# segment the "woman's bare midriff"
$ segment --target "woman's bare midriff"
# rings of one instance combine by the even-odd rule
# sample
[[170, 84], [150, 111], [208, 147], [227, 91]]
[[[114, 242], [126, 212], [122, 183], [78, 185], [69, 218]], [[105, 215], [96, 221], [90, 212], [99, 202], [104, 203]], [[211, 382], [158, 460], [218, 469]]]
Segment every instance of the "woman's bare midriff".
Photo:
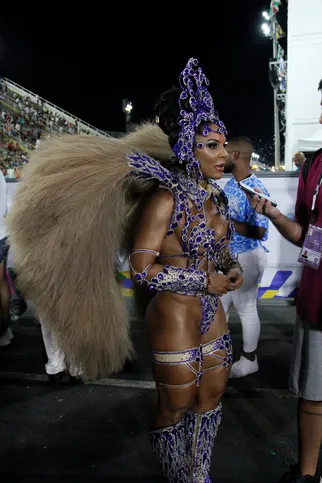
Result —
[[[189, 333], [200, 339], [200, 324], [202, 316], [201, 299], [196, 296], [190, 296], [179, 294], [169, 291], [164, 291], [156, 294], [146, 309], [145, 316], [149, 337], [154, 350], [161, 351], [166, 347], [170, 351], [174, 351], [183, 350], [191, 348], [182, 346], [181, 342], [188, 339], [182, 335]], [[183, 218], [175, 233], [165, 239], [160, 252], [160, 262], [164, 265], [171, 265], [180, 268], [188, 268], [188, 258], [179, 256], [183, 250], [181, 242], [182, 235], [185, 219]], [[228, 221], [218, 213], [217, 207], [209, 200], [206, 203], [208, 226], [215, 230], [217, 240], [225, 236], [228, 228]], [[227, 331], [227, 324], [225, 315], [219, 298], [218, 308], [213, 322], [218, 330], [218, 337]], [[199, 270], [203, 270], [212, 272], [214, 269], [214, 263], [206, 260], [200, 265]], [[192, 212], [197, 214], [196, 208], [190, 203], [190, 208]], [[189, 231], [197, 224], [192, 222]], [[201, 258], [205, 250], [200, 250]]]
[[[175, 351], [188, 349], [192, 347], [181, 346], [180, 341], [187, 338], [180, 336], [189, 332], [197, 338], [200, 334], [199, 328], [202, 315], [201, 302], [199, 297], [182, 295], [171, 292], [159, 292], [152, 300], [147, 308], [145, 315], [145, 319], [150, 340], [153, 345], [154, 350], [160, 351], [164, 350], [165, 345], [169, 351], [173, 350]], [[227, 332], [227, 323], [220, 299], [218, 309], [215, 315], [213, 323], [218, 328], [218, 336], [223, 333]]]

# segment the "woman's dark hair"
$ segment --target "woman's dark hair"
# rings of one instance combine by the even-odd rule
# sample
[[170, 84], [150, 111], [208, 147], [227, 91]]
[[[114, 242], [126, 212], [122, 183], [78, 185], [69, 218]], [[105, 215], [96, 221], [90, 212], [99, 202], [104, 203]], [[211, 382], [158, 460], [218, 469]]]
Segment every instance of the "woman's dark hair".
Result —
[[[180, 115], [179, 99], [182, 89], [176, 87], [172, 87], [161, 94], [154, 107], [154, 116], [159, 118], [159, 125], [162, 130], [168, 137], [171, 148], [177, 143], [180, 127], [178, 123], [178, 119]], [[181, 108], [190, 113], [191, 109], [188, 98], [181, 101]], [[205, 123], [201, 123], [197, 130], [197, 131], [201, 133]]]
[[[180, 113], [179, 98], [181, 93], [181, 89], [177, 87], [172, 87], [166, 91], [161, 94], [158, 100], [155, 105], [154, 110], [154, 115], [159, 118], [159, 125], [162, 130], [168, 137], [170, 146], [173, 148], [177, 141], [180, 128], [178, 121]], [[191, 110], [190, 109], [188, 104], [187, 106], [187, 110]], [[182, 107], [186, 108], [186, 106]]]

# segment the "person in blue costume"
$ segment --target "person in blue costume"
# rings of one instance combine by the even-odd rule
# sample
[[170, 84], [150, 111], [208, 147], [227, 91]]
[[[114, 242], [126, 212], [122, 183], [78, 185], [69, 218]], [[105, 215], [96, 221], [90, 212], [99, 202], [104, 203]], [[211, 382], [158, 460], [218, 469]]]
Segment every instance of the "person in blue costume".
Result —
[[[229, 218], [226, 195], [215, 182], [223, 176], [227, 153], [225, 149], [226, 129], [215, 110], [213, 100], [207, 88], [209, 83], [195, 59], [191, 58], [180, 75], [180, 87], [171, 89], [162, 94], [156, 106], [159, 124], [147, 124], [121, 139], [105, 139], [77, 136], [46, 143], [32, 158], [25, 174], [25, 187], [17, 196], [9, 219], [10, 233], [17, 252], [17, 268], [24, 291], [35, 302], [37, 310], [55, 336], [68, 361], [82, 367], [85, 378], [97, 377], [118, 371], [131, 351], [124, 307], [115, 275], [117, 253], [128, 253], [131, 272], [139, 292], [148, 291], [151, 296], [145, 311], [145, 319], [153, 357], [153, 371], [158, 393], [158, 409], [154, 426], [150, 432], [151, 443], [169, 482], [208, 483], [212, 450], [221, 419], [221, 399], [226, 387], [232, 361], [231, 340], [220, 298], [223, 294], [239, 288], [243, 281], [240, 265], [228, 246], [235, 229]], [[40, 246], [46, 246], [46, 253], [40, 251]]]

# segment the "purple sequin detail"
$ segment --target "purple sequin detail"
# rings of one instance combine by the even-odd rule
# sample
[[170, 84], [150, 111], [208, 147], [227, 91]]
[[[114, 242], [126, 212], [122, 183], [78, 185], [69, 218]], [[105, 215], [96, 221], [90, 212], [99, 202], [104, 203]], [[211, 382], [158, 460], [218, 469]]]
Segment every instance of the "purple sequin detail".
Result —
[[[220, 337], [208, 343], [204, 344], [202, 349], [203, 357], [211, 356], [222, 362], [220, 364], [216, 365], [216, 369], [223, 367], [229, 368], [232, 364], [233, 357], [232, 348], [232, 342], [230, 332], [227, 332]], [[225, 355], [221, 355], [217, 353], [219, 351], [225, 351]]]
[[[179, 221], [184, 217], [185, 221], [181, 234], [183, 252], [189, 260], [189, 268], [175, 271], [176, 275], [181, 275], [181, 279], [171, 282], [171, 286], [167, 284], [168, 280], [164, 280], [164, 276], [169, 274], [170, 266], [150, 282], [150, 290], [169, 290], [188, 295], [199, 295], [202, 305], [202, 319], [200, 325], [200, 333], [206, 333], [214, 319], [218, 304], [218, 296], [206, 295], [204, 286], [205, 280], [205, 273], [199, 269], [204, 261], [213, 262], [215, 266], [215, 271], [222, 270], [221, 257], [223, 250], [227, 248], [225, 237], [215, 242], [215, 231], [207, 226], [204, 209], [205, 202], [209, 193], [184, 171], [169, 171], [157, 161], [143, 153], [133, 153], [127, 156], [129, 166], [134, 170], [129, 175], [139, 178], [158, 179], [161, 184], [172, 192], [174, 199], [174, 209], [166, 236], [167, 237], [173, 234]], [[226, 203], [227, 199], [224, 193], [214, 181], [208, 180], [214, 190], [211, 195], [211, 201], [216, 205], [219, 213], [229, 219], [228, 207]], [[234, 229], [231, 222], [228, 227], [227, 238], [231, 237]], [[194, 215], [190, 209], [189, 200], [194, 204], [198, 212]], [[138, 274], [137, 283], [144, 283], [143, 274]], [[220, 204], [214, 191], [219, 194], [224, 202]], [[201, 248], [204, 252], [203, 256], [199, 254]], [[199, 222], [191, 229], [191, 225]]]
[[186, 437], [184, 419], [175, 424], [175, 425], [165, 428], [154, 430], [150, 432], [150, 442], [162, 467], [164, 474], [170, 483], [186, 482], [186, 442]]
[[[182, 91], [179, 98], [180, 114], [178, 122], [181, 128], [176, 145], [174, 146], [173, 150], [180, 163], [185, 163], [187, 172], [198, 180], [202, 179], [199, 162], [194, 154], [194, 149], [195, 137], [201, 124], [204, 123], [205, 125], [201, 134], [206, 136], [211, 132], [228, 135], [224, 124], [219, 118], [218, 112], [215, 109], [213, 100], [207, 88], [209, 81], [200, 67], [198, 69], [198, 60], [194, 58], [190, 58], [186, 66], [180, 75], [179, 80]], [[210, 129], [209, 124], [216, 124], [218, 128], [214, 130]], [[188, 100], [189, 109], [185, 108]]]
[[186, 432], [187, 436], [186, 443], [186, 450], [188, 466], [187, 468], [189, 476], [188, 482], [197, 483], [211, 482], [209, 475], [211, 460], [211, 456], [214, 443], [222, 417], [222, 405], [220, 404], [217, 408], [201, 414], [190, 411], [186, 412], [185, 420]]
[[216, 296], [210, 295], [206, 295], [201, 298], [202, 310], [202, 315], [200, 325], [200, 332], [201, 334], [205, 334], [208, 330], [210, 326], [214, 319], [214, 316], [218, 308], [218, 297]]
[[171, 291], [180, 294], [194, 296], [199, 296], [204, 293], [207, 285], [207, 276], [205, 271], [188, 268], [186, 269], [165, 265], [163, 270], [149, 281], [141, 280], [140, 283], [146, 283], [151, 291]]

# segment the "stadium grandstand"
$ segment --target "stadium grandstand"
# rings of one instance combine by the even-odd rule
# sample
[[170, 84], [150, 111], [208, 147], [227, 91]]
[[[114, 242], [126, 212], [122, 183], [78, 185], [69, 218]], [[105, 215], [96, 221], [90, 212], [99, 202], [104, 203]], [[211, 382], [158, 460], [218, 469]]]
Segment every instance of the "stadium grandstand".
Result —
[[54, 134], [84, 134], [108, 137], [120, 137], [122, 133], [112, 133], [100, 130], [76, 117], [10, 80], [6, 78], [0, 78], [0, 169], [7, 178], [20, 178], [23, 165], [27, 163], [31, 152], [39, 148], [43, 140]]

